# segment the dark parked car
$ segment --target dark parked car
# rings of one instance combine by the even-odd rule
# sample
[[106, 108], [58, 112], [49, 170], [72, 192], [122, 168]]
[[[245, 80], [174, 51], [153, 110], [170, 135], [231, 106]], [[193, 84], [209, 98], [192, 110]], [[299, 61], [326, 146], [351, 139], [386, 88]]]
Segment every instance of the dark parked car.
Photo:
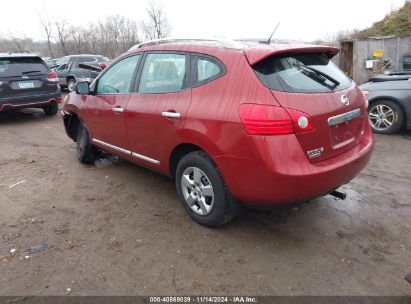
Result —
[[58, 82], [56, 72], [50, 71], [48, 67], [40, 57], [36, 55], [28, 53], [0, 53], [0, 112], [8, 110], [37, 107], [35, 108], [42, 108], [47, 115], [53, 115], [57, 113], [58, 109], [58, 105], [61, 101], [61, 91]]
[[391, 134], [397, 132], [402, 129], [411, 129], [411, 84], [410, 75], [407, 77], [403, 75], [401, 76], [396, 75], [392, 76], [383, 76], [372, 78], [371, 82], [361, 85], [361, 89], [366, 93], [369, 102], [368, 113], [371, 124], [372, 130], [377, 133], [386, 134]]
[[77, 157], [81, 163], [91, 162], [98, 149], [106, 150], [121, 157], [174, 178], [178, 195], [189, 216], [202, 225], [215, 226], [223, 224], [236, 214], [239, 204], [255, 206], [267, 206], [304, 201], [328, 194], [343, 196], [336, 189], [356, 176], [368, 163], [374, 146], [374, 142], [366, 112], [366, 101], [360, 89], [330, 61], [339, 49], [322, 46], [248, 44], [222, 41], [161, 40], [154, 43], [143, 44], [120, 57], [98, 76], [91, 86], [83, 82], [76, 84], [76, 91], [68, 94], [63, 110], [66, 132], [77, 144]]
[[85, 62], [71, 61], [61, 65], [55, 69], [58, 76], [59, 83], [62, 88], [66, 88], [70, 91], [74, 90], [75, 83], [85, 81], [91, 83], [95, 79], [102, 69], [97, 62]]
[[92, 62], [97, 63], [103, 70], [109, 64], [110, 60], [106, 57], [101, 55], [83, 54], [80, 54], [78, 55], [70, 55], [62, 57], [58, 59], [58, 63], [61, 64], [72, 62], [72, 61], [77, 62]]

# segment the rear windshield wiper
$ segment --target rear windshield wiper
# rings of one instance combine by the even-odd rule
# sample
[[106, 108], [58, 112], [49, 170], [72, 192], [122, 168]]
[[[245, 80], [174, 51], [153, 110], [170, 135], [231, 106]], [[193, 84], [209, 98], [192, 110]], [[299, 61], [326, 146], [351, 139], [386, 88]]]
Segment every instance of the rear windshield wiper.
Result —
[[322, 76], [333, 83], [334, 83], [336, 87], [341, 84], [340, 83], [340, 82], [335, 79], [327, 74], [321, 71], [314, 68], [305, 66], [305, 68], [306, 68]]
[[37, 71], [28, 71], [22, 72], [22, 75], [37, 76], [44, 75], [46, 74], [42, 71], [35, 70]]
[[[16, 75], [8, 76], [8, 78], [15, 78], [22, 77], [24, 75], [36, 76], [42, 75], [46, 74], [41, 71], [37, 70], [32, 70], [34, 71], [25, 71], [20, 74], [22, 75]], [[40, 74], [31, 75], [34, 73], [38, 73]]]
[[34, 70], [30, 71], [26, 71], [22, 72], [22, 75], [34, 73], [40, 73], [43, 71], [37, 70]]
[[[306, 75], [312, 79], [327, 87], [332, 90], [334, 90], [341, 83], [330, 76], [314, 68], [305, 66], [299, 66], [299, 67], [304, 73]], [[328, 81], [334, 84], [332, 85], [328, 84], [327, 81]]]

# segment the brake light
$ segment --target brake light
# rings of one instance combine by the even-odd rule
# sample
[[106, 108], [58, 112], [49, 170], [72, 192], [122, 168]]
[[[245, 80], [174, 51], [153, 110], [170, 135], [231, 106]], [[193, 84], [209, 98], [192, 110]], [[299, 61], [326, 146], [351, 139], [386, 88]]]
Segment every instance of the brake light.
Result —
[[107, 64], [105, 63], [99, 63], [99, 66], [103, 69], [107, 67]]
[[299, 111], [276, 106], [253, 104], [244, 104], [240, 106], [239, 111], [241, 120], [247, 133], [251, 135], [281, 135], [306, 132], [314, 130], [311, 117], [307, 114]]
[[48, 81], [53, 82], [58, 82], [58, 77], [56, 72], [54, 71], [50, 71], [48, 74]]

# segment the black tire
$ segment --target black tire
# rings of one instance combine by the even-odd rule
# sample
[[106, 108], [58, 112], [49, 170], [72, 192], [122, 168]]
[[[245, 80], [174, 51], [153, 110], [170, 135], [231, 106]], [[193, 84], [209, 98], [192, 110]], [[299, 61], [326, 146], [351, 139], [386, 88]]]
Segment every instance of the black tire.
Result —
[[73, 78], [69, 78], [68, 80], [67, 78], [67, 90], [70, 92], [72, 92], [74, 89], [76, 82], [77, 81]]
[[43, 111], [45, 112], [45, 115], [49, 116], [56, 115], [58, 111], [58, 105], [57, 103], [53, 101], [53, 102], [48, 105], [45, 107], [43, 107]]
[[[381, 134], [392, 134], [398, 132], [404, 125], [405, 120], [405, 116], [401, 106], [392, 101], [388, 100], [379, 100], [370, 104], [368, 109], [368, 113], [370, 120], [370, 122], [373, 132]], [[380, 119], [384, 119], [379, 115], [382, 114], [387, 116], [383, 117], [386, 118], [389, 123], [385, 122], [385, 120], [379, 121]], [[392, 114], [386, 115], [388, 112]], [[388, 124], [391, 123], [391, 125]]]
[[77, 144], [76, 151], [77, 157], [80, 162], [85, 164], [89, 164], [93, 162], [94, 160], [93, 148], [91, 144], [89, 134], [87, 130], [83, 125], [80, 121], [77, 133]]
[[[179, 162], [177, 166], [175, 180], [178, 195], [186, 211], [194, 221], [204, 226], [211, 227], [215, 227], [220, 226], [232, 219], [241, 209], [240, 207], [230, 194], [222, 176], [218, 168], [211, 158], [204, 151], [195, 151], [184, 156]], [[213, 196], [212, 205], [209, 201], [208, 205], [211, 209], [208, 214], [201, 215], [196, 212], [201, 212], [199, 205], [194, 204], [190, 207], [185, 197], [185, 195], [197, 192], [194, 190], [183, 189], [182, 181], [184, 172], [188, 172], [193, 168], [199, 169], [200, 172], [204, 174], [205, 184], [203, 183], [204, 179], [198, 187], [206, 185], [212, 187]], [[199, 197], [211, 198], [201, 194], [200, 193]], [[192, 207], [199, 210], [197, 211], [193, 211]]]

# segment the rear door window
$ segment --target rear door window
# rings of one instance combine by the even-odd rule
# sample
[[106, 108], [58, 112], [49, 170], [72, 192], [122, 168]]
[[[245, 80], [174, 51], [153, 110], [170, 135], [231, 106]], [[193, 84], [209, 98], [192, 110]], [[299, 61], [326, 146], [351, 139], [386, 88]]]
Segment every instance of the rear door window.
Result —
[[186, 76], [186, 54], [168, 53], [152, 53], [147, 55], [142, 72], [138, 91], [141, 93], [162, 93], [177, 92], [183, 90], [186, 86], [187, 79]]
[[0, 77], [10, 77], [28, 75], [47, 74], [48, 69], [44, 62], [38, 57], [17, 57], [15, 58], [0, 58]]
[[336, 91], [348, 88], [352, 83], [351, 79], [342, 72], [325, 54], [317, 53], [306, 53], [304, 54], [292, 54], [277, 56], [272, 56], [261, 61], [256, 64], [252, 67], [262, 83], [270, 89], [279, 91], [299, 93], [315, 93]]

